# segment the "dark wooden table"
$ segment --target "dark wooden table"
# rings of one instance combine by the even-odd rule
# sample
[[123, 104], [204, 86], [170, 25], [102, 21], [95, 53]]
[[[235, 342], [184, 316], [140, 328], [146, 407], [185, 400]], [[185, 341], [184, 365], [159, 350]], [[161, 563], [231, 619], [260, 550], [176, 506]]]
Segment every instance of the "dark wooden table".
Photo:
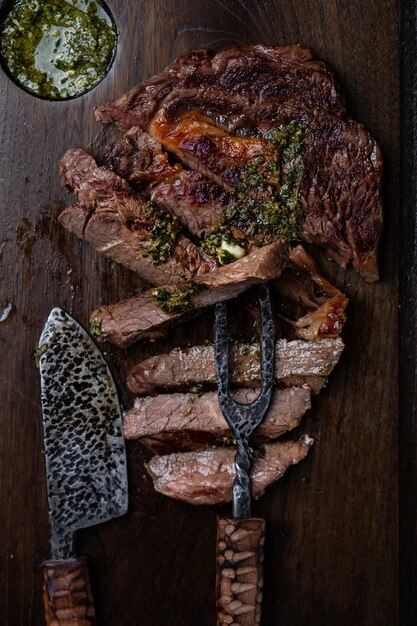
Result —
[[[92, 109], [161, 69], [177, 55], [198, 46], [220, 47], [249, 42], [302, 43], [333, 64], [347, 95], [351, 111], [379, 141], [385, 160], [384, 192], [386, 223], [380, 250], [381, 282], [369, 286], [350, 270], [346, 274], [329, 263], [321, 263], [327, 275], [350, 296], [349, 319], [345, 332], [346, 350], [325, 391], [317, 397], [301, 428], [318, 440], [308, 459], [293, 469], [254, 506], [254, 513], [267, 517], [266, 581], [263, 625], [268, 626], [397, 626], [417, 623], [415, 574], [416, 444], [416, 346], [415, 163], [413, 159], [416, 21], [414, 1], [334, 0], [280, 0], [207, 0], [200, 2], [189, 0], [109, 0], [120, 31], [117, 58], [109, 75], [96, 89], [80, 99], [52, 104], [23, 93], [0, 69], [0, 193], [1, 225], [0, 314], [9, 303], [13, 310], [0, 325], [1, 367], [0, 623], [9, 626], [42, 625], [40, 562], [49, 554], [49, 535], [45, 488], [38, 373], [30, 355], [51, 307], [60, 305], [85, 324], [91, 311], [101, 303], [117, 301], [138, 289], [138, 277], [97, 255], [58, 226], [57, 214], [70, 201], [58, 181], [58, 161], [67, 147], [82, 146], [97, 154], [113, 132], [95, 123]], [[78, 547], [91, 557], [100, 626], [214, 626], [215, 508], [194, 508], [155, 493], [142, 465], [146, 454], [138, 444], [129, 445], [130, 510], [125, 518], [78, 533]], [[165, 344], [139, 346], [127, 351], [105, 350], [126, 404], [130, 399], [122, 389], [126, 369], [139, 357], [177, 343], [211, 335], [211, 317], [207, 315], [173, 334]]]

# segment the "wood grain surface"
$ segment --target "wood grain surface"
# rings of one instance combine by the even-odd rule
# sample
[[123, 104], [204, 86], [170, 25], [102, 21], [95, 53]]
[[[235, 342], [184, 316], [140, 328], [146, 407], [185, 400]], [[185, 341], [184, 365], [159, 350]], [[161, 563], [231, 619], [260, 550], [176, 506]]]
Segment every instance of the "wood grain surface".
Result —
[[[253, 516], [266, 518], [264, 626], [393, 626], [416, 623], [415, 551], [415, 513], [417, 498], [411, 491], [417, 472], [415, 415], [416, 317], [414, 293], [416, 266], [414, 246], [416, 185], [412, 163], [408, 165], [408, 194], [399, 199], [400, 94], [403, 98], [404, 129], [411, 147], [416, 111], [411, 104], [416, 75], [415, 68], [415, 2], [363, 0], [204, 0], [108, 0], [120, 30], [116, 60], [107, 78], [89, 94], [72, 101], [51, 103], [23, 93], [0, 69], [0, 198], [1, 220], [0, 314], [9, 303], [13, 309], [0, 326], [1, 365], [0, 478], [0, 625], [35, 626], [43, 624], [41, 562], [50, 555], [38, 372], [30, 357], [50, 309], [58, 304], [86, 325], [90, 312], [102, 303], [114, 302], [135, 292], [141, 285], [136, 275], [100, 257], [57, 225], [57, 215], [72, 200], [60, 187], [57, 162], [67, 148], [81, 146], [97, 155], [115, 132], [94, 122], [93, 109], [164, 67], [172, 58], [199, 45], [216, 48], [248, 42], [307, 45], [334, 66], [354, 115], [368, 127], [381, 146], [385, 161], [384, 193], [386, 222], [380, 250], [381, 282], [369, 286], [351, 270], [346, 273], [319, 258], [325, 274], [350, 296], [345, 352], [326, 389], [315, 400], [299, 431], [313, 435], [318, 442], [306, 460], [294, 468], [253, 507]], [[78, 551], [89, 555], [98, 621], [101, 626], [209, 626], [215, 625], [216, 514], [229, 515], [229, 507], [193, 507], [156, 494], [142, 466], [147, 454], [135, 441], [128, 444], [130, 507], [127, 517], [78, 533]], [[123, 386], [127, 369], [139, 358], [174, 345], [212, 336], [212, 317], [209, 313], [178, 329], [164, 343], [139, 345], [127, 350], [105, 349], [126, 407], [132, 401]], [[408, 84], [400, 93], [400, 50], [399, 17], [402, 6], [403, 82]], [[398, 354], [402, 373], [401, 429], [398, 437]], [[401, 285], [401, 345], [407, 346], [407, 354], [398, 350], [399, 290]]]

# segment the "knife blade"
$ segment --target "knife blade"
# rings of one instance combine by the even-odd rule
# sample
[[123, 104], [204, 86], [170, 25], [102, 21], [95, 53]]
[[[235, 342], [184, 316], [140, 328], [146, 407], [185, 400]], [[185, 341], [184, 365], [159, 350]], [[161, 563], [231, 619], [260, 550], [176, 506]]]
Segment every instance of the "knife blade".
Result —
[[55, 307], [51, 312], [41, 335], [37, 352], [41, 379], [41, 396], [49, 519], [51, 528], [51, 559], [44, 564], [44, 598], [46, 623], [55, 625], [72, 623], [95, 624], [95, 614], [86, 559], [74, 556], [74, 533], [79, 529], [95, 525], [125, 514], [128, 506], [128, 493], [125, 446], [122, 434], [122, 417], [114, 380], [103, 356], [85, 330], [68, 313]]

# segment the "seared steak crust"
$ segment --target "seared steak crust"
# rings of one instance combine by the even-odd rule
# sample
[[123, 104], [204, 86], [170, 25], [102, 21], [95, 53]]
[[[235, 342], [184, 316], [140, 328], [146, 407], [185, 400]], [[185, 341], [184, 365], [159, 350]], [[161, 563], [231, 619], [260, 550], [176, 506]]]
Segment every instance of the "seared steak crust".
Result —
[[[270, 47], [254, 45], [226, 49], [218, 53], [200, 49], [181, 57], [155, 79], [155, 87], [151, 89], [152, 78], [115, 102], [97, 111], [98, 118], [104, 121], [115, 121], [127, 128], [133, 124], [149, 130], [190, 166], [206, 174], [218, 184], [232, 187], [239, 182], [239, 168], [242, 163], [242, 148], [232, 158], [228, 146], [235, 144], [226, 131], [246, 134], [251, 148], [249, 155], [256, 155], [257, 129], [264, 133], [276, 127], [282, 127], [294, 120], [302, 121], [310, 130], [305, 139], [302, 156], [305, 167], [305, 174], [300, 191], [304, 219], [300, 234], [302, 239], [325, 248], [329, 256], [344, 267], [350, 262], [368, 280], [376, 280], [378, 276], [376, 249], [382, 228], [382, 204], [381, 191], [382, 159], [377, 145], [363, 126], [350, 118], [344, 106], [344, 100], [332, 72], [326, 64], [316, 59], [311, 51], [295, 46]], [[196, 135], [189, 125], [186, 130], [180, 119], [192, 119], [196, 111], [210, 118], [214, 129], [225, 136], [221, 142], [208, 127]]]
[[[107, 340], [121, 347], [130, 345], [139, 339], [156, 337], [161, 330], [168, 328], [194, 310], [210, 306], [218, 302], [227, 300], [235, 297], [250, 287], [278, 277], [287, 262], [288, 249], [285, 244], [277, 243], [255, 250], [241, 259], [214, 271], [196, 277], [190, 285], [198, 288], [186, 309], [179, 312], [167, 312], [159, 305], [155, 290], [146, 291], [136, 296], [113, 305], [103, 306], [92, 314], [91, 320], [95, 327], [100, 327], [99, 340]], [[177, 293], [187, 285], [178, 285]]]
[[156, 185], [152, 192], [152, 200], [165, 209], [178, 217], [182, 224], [188, 228], [189, 232], [201, 238], [212, 228], [219, 223], [230, 202], [230, 194], [219, 185], [199, 172], [184, 170], [172, 179]]
[[[229, 502], [232, 496], [232, 486], [235, 475], [234, 457], [236, 449], [232, 448], [219, 447], [197, 452], [174, 453], [164, 456], [154, 456], [145, 466], [153, 480], [155, 489], [165, 495], [193, 504], [217, 504]], [[307, 454], [314, 440], [306, 436], [297, 441], [278, 442], [265, 444], [265, 456], [261, 459], [254, 459], [250, 473], [251, 477], [252, 497], [256, 499], [263, 495], [266, 488], [278, 480], [284, 473], [288, 467], [301, 461]]]
[[131, 190], [128, 183], [105, 167], [98, 167], [92, 156], [80, 149], [67, 151], [61, 162], [61, 175], [63, 183], [78, 194], [80, 203], [63, 211], [58, 219], [62, 225], [90, 244], [99, 252], [137, 272], [149, 282], [156, 285], [173, 284], [190, 279], [217, 267], [216, 261], [206, 256], [202, 250], [181, 234], [176, 239], [170, 257], [165, 262], [155, 263], [149, 249], [154, 225], [146, 199]]
[[[198, 384], [215, 385], [216, 379], [213, 346], [194, 346], [187, 349], [175, 348], [169, 353], [150, 357], [137, 364], [131, 371], [128, 378], [128, 387], [133, 393], [142, 394], [152, 393], [158, 390], [183, 390]], [[341, 338], [317, 340], [313, 342], [301, 340], [288, 341], [282, 338], [277, 341], [275, 353], [275, 380], [278, 384], [290, 387], [295, 386], [307, 386], [315, 392], [319, 391], [337, 363], [343, 350], [344, 345]], [[254, 344], [237, 344], [230, 347], [229, 358], [231, 381], [235, 386], [259, 386], [259, 365], [258, 346]]]
[[[299, 106], [303, 110], [322, 108], [342, 117], [346, 116], [343, 97], [330, 68], [322, 61], [316, 59], [311, 51], [297, 46], [267, 47], [262, 44], [229, 48], [217, 53], [209, 50], [195, 50], [180, 57], [161, 74], [144, 82], [114, 102], [97, 109], [96, 118], [104, 122], [115, 122], [126, 128], [136, 125], [146, 127], [165, 98], [169, 95], [166, 102], [167, 116], [176, 117], [179, 110], [184, 111], [189, 101], [194, 108], [196, 103], [205, 110], [221, 116], [221, 120], [231, 128], [273, 114], [277, 117], [281, 107]], [[275, 123], [280, 123], [278, 116]]]
[[138, 127], [132, 127], [120, 140], [109, 145], [104, 153], [104, 160], [111, 170], [127, 181], [137, 189], [148, 189], [164, 179], [169, 179], [182, 169], [179, 164], [171, 165], [167, 153], [163, 151], [160, 143]]

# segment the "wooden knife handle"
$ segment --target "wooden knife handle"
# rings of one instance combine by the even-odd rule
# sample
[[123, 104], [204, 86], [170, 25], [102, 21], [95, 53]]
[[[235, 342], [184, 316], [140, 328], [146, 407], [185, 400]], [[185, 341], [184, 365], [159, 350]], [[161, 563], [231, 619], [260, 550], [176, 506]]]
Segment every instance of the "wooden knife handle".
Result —
[[253, 626], [261, 622], [261, 611], [263, 580], [263, 563], [264, 555], [265, 523], [264, 519], [252, 518], [237, 519], [227, 518], [218, 518], [217, 551], [217, 626]]
[[43, 592], [46, 626], [96, 626], [96, 621], [94, 604], [91, 589], [89, 572], [86, 557], [75, 557], [67, 560], [49, 560], [43, 564], [44, 583]]

